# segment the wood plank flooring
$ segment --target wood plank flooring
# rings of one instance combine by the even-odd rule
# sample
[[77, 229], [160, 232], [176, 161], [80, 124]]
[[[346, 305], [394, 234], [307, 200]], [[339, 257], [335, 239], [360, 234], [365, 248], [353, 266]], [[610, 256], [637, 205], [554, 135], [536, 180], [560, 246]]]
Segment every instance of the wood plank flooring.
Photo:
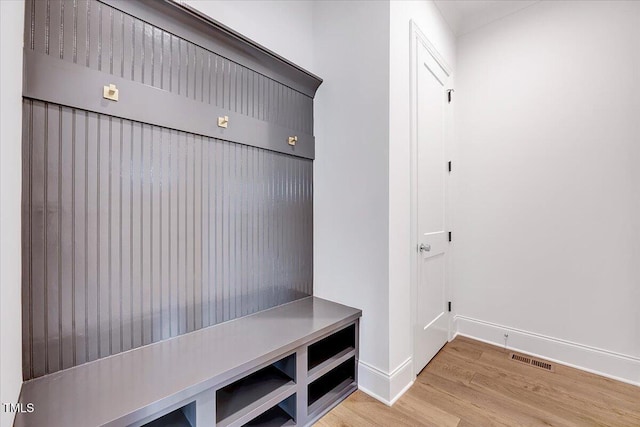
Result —
[[510, 351], [463, 337], [458, 337], [445, 346], [421, 373], [412, 387], [390, 408], [358, 390], [317, 422], [317, 427], [354, 426], [455, 426], [459, 427], [478, 426], [583, 426], [640, 427], [640, 388], [555, 363], [555, 373], [508, 360]]

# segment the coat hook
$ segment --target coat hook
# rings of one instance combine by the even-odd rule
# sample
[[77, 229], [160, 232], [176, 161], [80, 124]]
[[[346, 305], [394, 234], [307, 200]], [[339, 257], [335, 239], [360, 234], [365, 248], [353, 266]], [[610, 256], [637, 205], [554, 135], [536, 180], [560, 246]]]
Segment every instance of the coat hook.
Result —
[[103, 89], [103, 97], [110, 100], [114, 101], [118, 101], [119, 99], [119, 91], [116, 86], [115, 84], [109, 84], [108, 86], [104, 86]]

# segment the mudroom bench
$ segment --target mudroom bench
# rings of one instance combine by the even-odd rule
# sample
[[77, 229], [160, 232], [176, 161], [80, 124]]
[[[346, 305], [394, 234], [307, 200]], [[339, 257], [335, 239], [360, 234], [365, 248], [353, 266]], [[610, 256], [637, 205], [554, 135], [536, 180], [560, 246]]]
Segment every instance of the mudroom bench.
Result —
[[357, 388], [358, 334], [360, 310], [314, 297], [308, 297], [284, 305], [48, 375], [23, 383], [20, 402], [33, 404], [35, 411], [16, 415], [15, 427], [123, 426], [184, 427], [286, 426], [310, 425]]

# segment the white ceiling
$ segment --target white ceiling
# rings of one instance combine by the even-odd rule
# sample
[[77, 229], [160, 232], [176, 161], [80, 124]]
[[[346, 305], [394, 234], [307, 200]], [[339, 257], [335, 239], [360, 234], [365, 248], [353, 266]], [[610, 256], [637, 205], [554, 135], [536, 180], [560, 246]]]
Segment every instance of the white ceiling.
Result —
[[435, 0], [436, 5], [447, 22], [456, 35], [462, 35], [520, 10], [541, 0]]

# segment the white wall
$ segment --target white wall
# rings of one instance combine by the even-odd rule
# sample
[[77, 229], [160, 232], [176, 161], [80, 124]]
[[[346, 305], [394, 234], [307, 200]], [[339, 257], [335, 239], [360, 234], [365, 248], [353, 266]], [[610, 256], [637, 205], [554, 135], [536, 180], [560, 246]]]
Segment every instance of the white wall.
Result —
[[389, 144], [389, 2], [352, 1], [328, 2], [314, 2], [314, 71], [324, 79], [316, 97], [315, 114], [316, 156], [314, 167], [314, 291], [317, 296], [360, 308], [363, 312], [360, 339], [360, 386], [368, 390], [384, 388], [389, 365], [388, 264], [388, 213], [389, 195], [388, 166]]
[[504, 345], [503, 334], [508, 329], [510, 346], [640, 384], [640, 78], [640, 2], [555, 1], [543, 2], [459, 38], [456, 95], [456, 122], [458, 161], [453, 174], [456, 181], [454, 297], [459, 332]]
[[289, 60], [306, 69], [313, 72], [313, 2], [306, 0], [291, 1], [287, 0], [182, 0], [181, 2], [189, 5]]
[[[22, 94], [22, 47], [24, 15], [24, 0], [0, 1], [0, 91], [0, 278], [0, 403], [17, 403], [22, 381], [21, 302], [21, 171], [22, 157], [21, 152]], [[0, 425], [5, 426], [12, 425], [13, 414], [4, 412], [0, 406]]]
[[389, 121], [390, 125], [389, 154], [389, 303], [390, 333], [389, 338], [390, 368], [389, 372], [390, 380], [389, 400], [393, 402], [412, 379], [412, 361], [413, 351], [412, 344], [410, 268], [410, 260], [414, 253], [411, 243], [410, 203], [411, 199], [410, 176], [410, 23], [412, 19], [452, 69], [455, 67], [456, 40], [453, 33], [432, 1], [390, 1], [390, 78]]

